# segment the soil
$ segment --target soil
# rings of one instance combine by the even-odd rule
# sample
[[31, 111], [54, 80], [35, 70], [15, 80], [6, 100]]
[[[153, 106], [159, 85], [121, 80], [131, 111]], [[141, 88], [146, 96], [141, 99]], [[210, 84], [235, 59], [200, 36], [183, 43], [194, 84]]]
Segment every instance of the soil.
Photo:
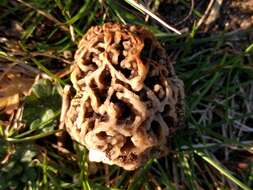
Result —
[[[215, 31], [217, 32], [222, 31], [230, 31], [238, 29], [246, 29], [253, 26], [253, 0], [223, 0], [221, 6], [220, 4], [217, 17], [214, 22], [209, 28], [212, 32]], [[182, 3], [185, 1], [175, 0], [162, 0], [156, 12], [169, 23], [174, 26], [181, 30], [186, 28], [186, 29], [190, 30], [193, 23], [198, 21], [200, 18], [197, 12], [204, 14], [211, 0], [207, 1], [199, 0], [188, 0], [187, 3]], [[194, 6], [194, 11], [191, 11], [191, 6], [192, 2]], [[189, 13], [190, 13], [190, 17], [186, 18]]]
[[246, 29], [250, 27], [253, 27], [253, 0], [225, 0], [221, 8], [221, 16], [218, 20], [220, 24], [221, 22], [225, 30], [234, 30], [239, 28], [244, 29]]
[[188, 30], [192, 27], [193, 23], [199, 19], [200, 18], [196, 15], [199, 13], [193, 13], [190, 6], [194, 6], [194, 9], [198, 12], [204, 12], [208, 4], [208, 1], [195, 0], [191, 0], [185, 4], [178, 0], [162, 0], [157, 10], [158, 15], [165, 20], [171, 25], [181, 30], [188, 28]]

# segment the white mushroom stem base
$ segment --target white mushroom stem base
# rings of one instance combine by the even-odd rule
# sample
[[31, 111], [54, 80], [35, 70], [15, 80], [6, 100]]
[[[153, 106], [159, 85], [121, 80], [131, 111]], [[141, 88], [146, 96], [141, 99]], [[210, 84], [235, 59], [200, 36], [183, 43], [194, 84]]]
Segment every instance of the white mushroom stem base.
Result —
[[90, 149], [89, 152], [89, 157], [88, 155], [89, 161], [94, 162], [101, 162], [111, 165], [113, 165], [113, 162], [109, 159], [106, 157], [106, 153], [102, 151], [94, 149]]

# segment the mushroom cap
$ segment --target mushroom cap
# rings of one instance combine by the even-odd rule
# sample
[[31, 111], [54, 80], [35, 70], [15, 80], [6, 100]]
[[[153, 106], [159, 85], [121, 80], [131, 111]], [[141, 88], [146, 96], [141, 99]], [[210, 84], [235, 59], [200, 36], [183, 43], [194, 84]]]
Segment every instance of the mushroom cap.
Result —
[[165, 155], [169, 150], [169, 137], [173, 134], [176, 129], [182, 125], [183, 113], [183, 100], [184, 94], [182, 81], [178, 79], [164, 49], [149, 31], [140, 26], [108, 23], [103, 25], [91, 27], [81, 40], [78, 47], [75, 57], [74, 69], [71, 75], [71, 80], [76, 93], [71, 100], [65, 123], [68, 132], [73, 139], [86, 146], [89, 151], [89, 159], [92, 161], [101, 162], [109, 164], [115, 164], [127, 170], [134, 170], [151, 158], [158, 158]]

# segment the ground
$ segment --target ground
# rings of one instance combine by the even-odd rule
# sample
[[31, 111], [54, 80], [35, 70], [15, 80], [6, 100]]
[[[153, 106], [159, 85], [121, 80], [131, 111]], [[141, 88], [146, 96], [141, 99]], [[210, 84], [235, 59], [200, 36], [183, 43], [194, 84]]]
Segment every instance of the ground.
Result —
[[221, 24], [221, 19], [223, 19], [223, 26], [225, 30], [234, 30], [239, 28], [244, 29], [248, 29], [246, 28], [252, 27], [253, 23], [253, 14], [252, 16], [253, 8], [253, 1], [249, 0], [240, 0], [242, 1], [236, 0], [232, 0], [228, 1], [225, 1], [224, 4], [224, 8], [222, 8], [221, 13], [221, 17], [220, 22]]
[[[252, 135], [253, 129], [253, 0], [153, 0], [138, 1], [169, 24], [182, 32], [181, 36], [170, 31], [154, 19], [137, 10], [131, 0], [119, 1], [106, 0], [92, 1], [31, 0], [27, 1], [19, 0], [0, 0], [0, 155], [0, 189], [114, 189], [144, 190], [187, 189], [253, 189], [253, 183]], [[75, 142], [66, 134], [64, 142], [59, 134], [60, 119], [63, 88], [66, 84], [70, 84], [69, 75], [77, 45], [82, 36], [92, 25], [101, 24], [108, 21], [132, 24], [140, 24], [151, 30], [166, 49], [169, 56], [174, 65], [177, 74], [184, 82], [186, 95], [185, 102], [185, 126], [171, 138], [171, 153], [164, 158], [147, 162], [143, 167], [135, 171], [128, 172], [118, 167], [91, 163], [87, 161], [87, 150]]]

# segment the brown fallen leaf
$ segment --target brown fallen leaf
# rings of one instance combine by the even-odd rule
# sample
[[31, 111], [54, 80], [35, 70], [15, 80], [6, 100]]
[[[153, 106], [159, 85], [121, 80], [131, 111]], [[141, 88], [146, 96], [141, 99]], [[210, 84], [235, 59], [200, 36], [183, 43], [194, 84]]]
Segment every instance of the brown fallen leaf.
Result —
[[28, 77], [20, 74], [18, 73], [7, 73], [2, 79], [0, 82], [0, 110], [8, 114], [10, 114], [19, 107], [20, 99], [23, 95], [28, 95], [34, 81], [34, 79]]

